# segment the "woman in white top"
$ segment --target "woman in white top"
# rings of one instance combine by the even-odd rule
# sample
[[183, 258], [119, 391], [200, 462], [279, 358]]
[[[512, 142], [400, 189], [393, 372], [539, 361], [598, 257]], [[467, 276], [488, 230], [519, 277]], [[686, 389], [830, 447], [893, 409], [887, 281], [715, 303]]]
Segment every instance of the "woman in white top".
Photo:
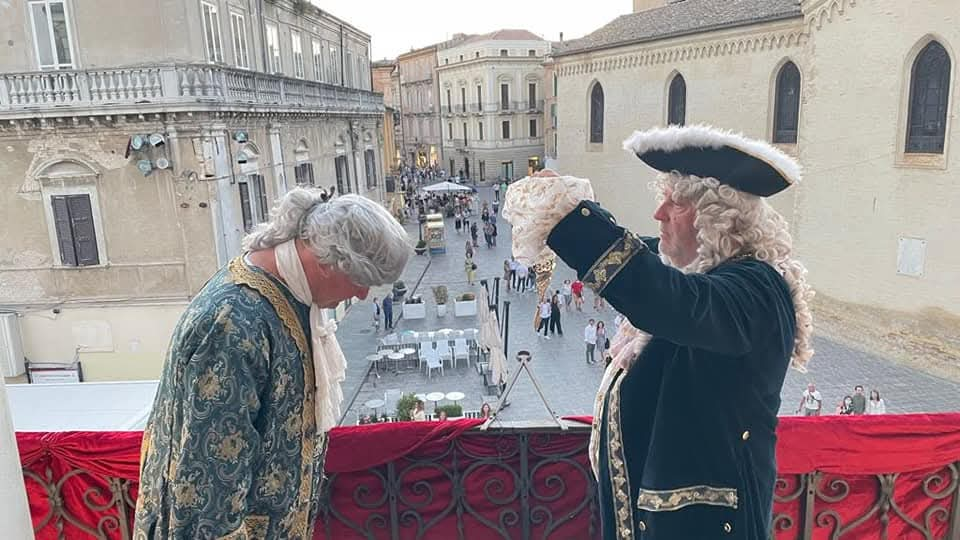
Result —
[[421, 400], [417, 400], [415, 407], [411, 412], [411, 417], [413, 421], [426, 421], [426, 416], [424, 408], [424, 402]]
[[543, 330], [543, 338], [550, 339], [548, 335], [548, 328], [551, 315], [551, 305], [549, 297], [543, 297], [539, 305], [539, 315], [540, 319], [537, 329], [538, 336], [541, 329]]
[[867, 400], [866, 414], [871, 415], [884, 414], [886, 413], [884, 400], [880, 396], [878, 390], [871, 390], [868, 402]]

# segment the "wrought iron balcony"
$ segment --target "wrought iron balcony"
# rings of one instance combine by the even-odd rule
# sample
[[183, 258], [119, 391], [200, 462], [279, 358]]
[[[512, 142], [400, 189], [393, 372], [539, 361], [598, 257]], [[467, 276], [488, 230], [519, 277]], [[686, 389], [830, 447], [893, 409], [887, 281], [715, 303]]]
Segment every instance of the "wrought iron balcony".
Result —
[[50, 71], [0, 74], [0, 118], [21, 118], [46, 117], [73, 114], [112, 112], [116, 113], [191, 110], [213, 107], [220, 109], [244, 110], [253, 107], [268, 107], [273, 110], [324, 111], [343, 113], [382, 113], [384, 109], [382, 94], [312, 81], [206, 64], [174, 64], [123, 68]]

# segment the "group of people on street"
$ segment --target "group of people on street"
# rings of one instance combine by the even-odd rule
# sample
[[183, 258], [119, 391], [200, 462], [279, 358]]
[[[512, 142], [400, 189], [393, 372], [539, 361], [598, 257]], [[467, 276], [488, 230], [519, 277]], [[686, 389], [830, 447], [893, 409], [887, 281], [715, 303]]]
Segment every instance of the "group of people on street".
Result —
[[[886, 413], [886, 404], [878, 390], [872, 389], [867, 397], [864, 392], [864, 386], [856, 385], [852, 394], [845, 395], [833, 410], [836, 415], [877, 415]], [[821, 393], [817, 390], [815, 384], [811, 382], [803, 392], [796, 413], [803, 416], [821, 416], [823, 412], [823, 401]]]

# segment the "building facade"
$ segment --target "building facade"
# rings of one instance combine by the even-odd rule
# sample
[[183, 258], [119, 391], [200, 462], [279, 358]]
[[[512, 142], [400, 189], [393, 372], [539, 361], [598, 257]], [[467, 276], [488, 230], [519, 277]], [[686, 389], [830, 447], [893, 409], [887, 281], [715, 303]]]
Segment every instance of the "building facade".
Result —
[[960, 180], [957, 74], [960, 29], [948, 15], [957, 13], [954, 1], [756, 0], [731, 4], [723, 0], [674, 3], [646, 10], [648, 2], [634, 2], [645, 11], [623, 16], [580, 40], [572, 41], [554, 55], [558, 80], [558, 158], [563, 172], [591, 178], [601, 201], [625, 224], [643, 233], [655, 233], [654, 198], [645, 187], [654, 174], [621, 148], [621, 142], [635, 130], [659, 125], [707, 123], [772, 142], [799, 159], [806, 172], [802, 183], [771, 200], [790, 222], [798, 255], [808, 266], [811, 281], [819, 294], [848, 303], [903, 312], [960, 314], [960, 251], [953, 249], [960, 218], [953, 209], [960, 201]]
[[[369, 35], [303, 1], [197, 0], [131, 4], [120, 0], [30, 0], [6, 6], [0, 29], [11, 45], [0, 50], [0, 141], [5, 157], [0, 163], [0, 311], [16, 320], [27, 361], [66, 363], [80, 359], [86, 380], [156, 379], [172, 329], [184, 307], [212, 273], [241, 251], [241, 240], [247, 230], [266, 219], [273, 202], [296, 184], [312, 184], [383, 199], [382, 96], [371, 91]], [[15, 364], [4, 375], [20, 375]]]
[[387, 174], [392, 174], [397, 171], [402, 160], [399, 144], [402, 139], [401, 126], [399, 73], [397, 62], [392, 60], [382, 60], [372, 63], [373, 91], [383, 95], [384, 105], [383, 137], [384, 145], [385, 167]]
[[525, 30], [500, 30], [487, 34], [475, 36], [438, 48], [437, 55], [443, 147], [443, 166], [453, 174], [480, 181], [502, 178], [519, 178], [541, 167], [543, 162], [544, 128], [543, 118], [545, 89], [543, 62], [551, 47], [549, 42]]
[[402, 148], [403, 161], [409, 166], [426, 167], [440, 164], [440, 141], [439, 102], [436, 74], [436, 44], [400, 55], [397, 59], [399, 72]]

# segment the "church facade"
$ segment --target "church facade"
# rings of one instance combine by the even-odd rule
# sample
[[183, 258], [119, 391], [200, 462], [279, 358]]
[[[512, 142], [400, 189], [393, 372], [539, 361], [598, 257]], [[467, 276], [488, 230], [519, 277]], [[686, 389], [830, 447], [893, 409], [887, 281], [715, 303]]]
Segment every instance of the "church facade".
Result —
[[960, 217], [954, 210], [960, 202], [960, 164], [956, 154], [960, 136], [956, 67], [960, 45], [954, 0], [756, 0], [732, 3], [721, 0], [701, 0], [676, 3], [649, 2], [583, 38], [566, 43], [553, 52], [552, 67], [556, 75], [556, 160], [562, 172], [592, 179], [600, 202], [611, 209], [623, 224], [642, 233], [655, 233], [658, 227], [652, 217], [656, 202], [647, 186], [655, 175], [620, 145], [635, 130], [670, 124], [709, 124], [773, 142], [800, 161], [806, 173], [800, 184], [770, 201], [790, 221], [798, 254], [809, 268], [811, 282], [820, 295], [846, 303], [913, 313], [929, 309], [960, 316], [960, 250], [955, 249]]

